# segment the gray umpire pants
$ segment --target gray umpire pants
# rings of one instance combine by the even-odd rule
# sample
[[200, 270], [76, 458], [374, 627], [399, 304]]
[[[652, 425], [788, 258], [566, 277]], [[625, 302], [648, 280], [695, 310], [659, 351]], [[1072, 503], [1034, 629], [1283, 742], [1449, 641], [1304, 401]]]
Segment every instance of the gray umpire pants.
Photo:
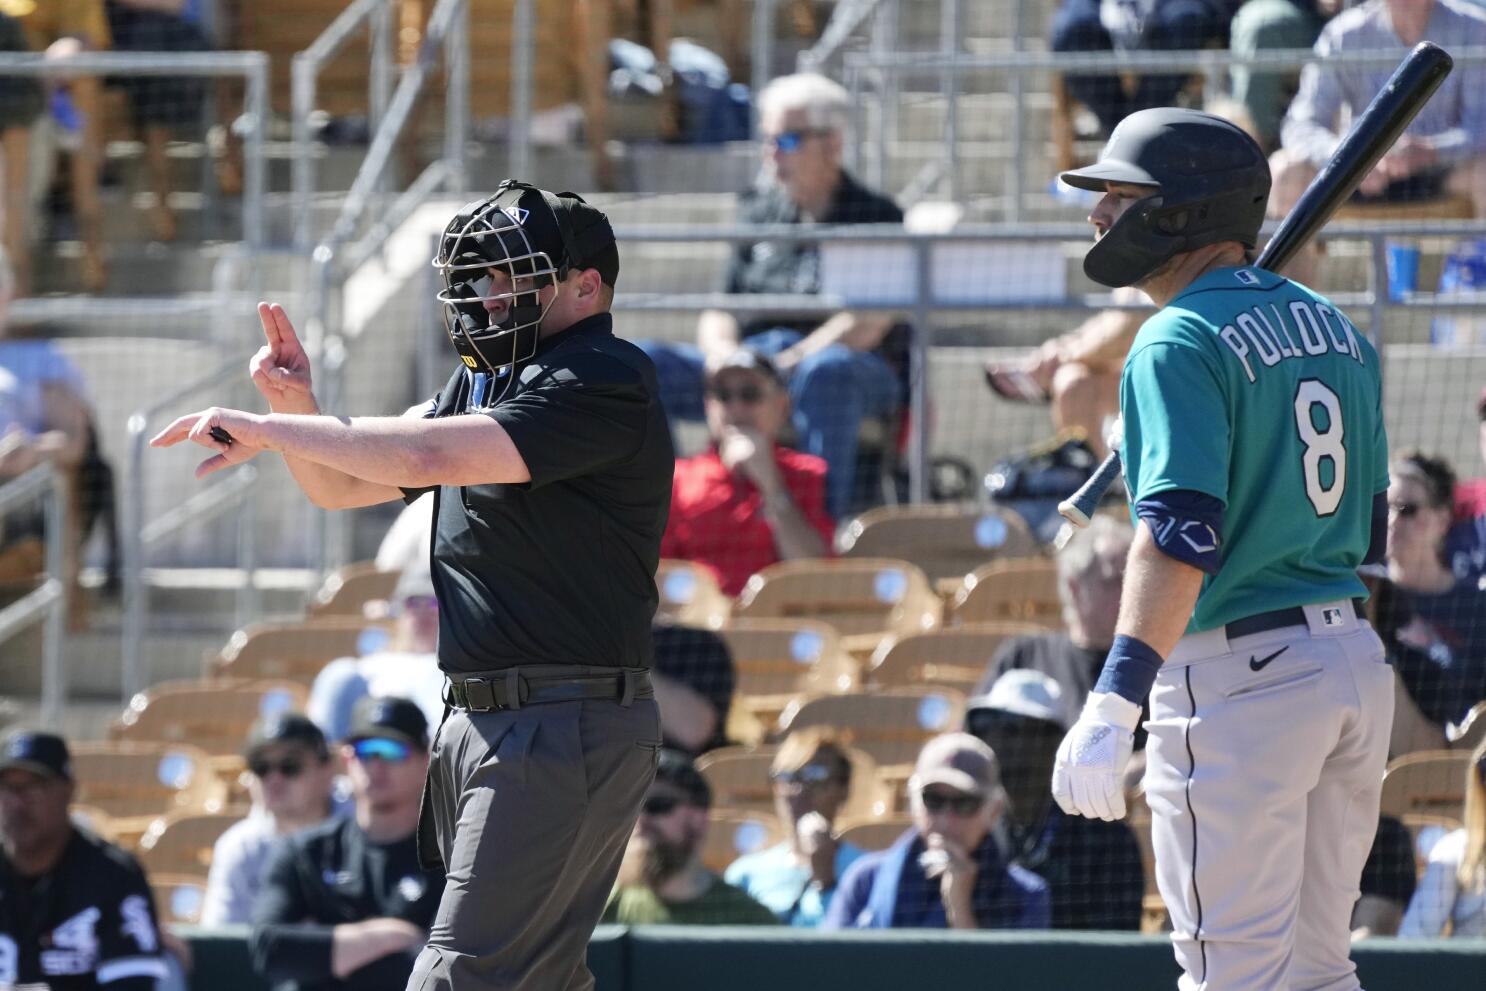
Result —
[[1356, 991], [1359, 985], [1350, 957], [1350, 914], [1359, 895], [1359, 879], [1376, 830], [1393, 708], [1394, 678], [1378, 637], [1346, 601], [1304, 607], [1306, 623], [1229, 640], [1222, 628], [1184, 636], [1163, 666], [1151, 696], [1145, 789], [1151, 811], [1158, 886], [1172, 918], [1174, 952], [1184, 972], [1178, 983], [1179, 991]]
[[655, 774], [661, 735], [654, 697], [637, 697], [626, 707], [615, 701], [570, 701], [483, 713], [452, 710], [441, 724], [432, 746], [419, 840], [425, 858], [433, 852], [446, 868], [447, 884], [427, 943], [419, 955], [408, 984], [409, 991], [496, 989], [503, 991], [585, 991], [595, 984], [585, 962], [587, 943], [601, 915], [644, 796]]

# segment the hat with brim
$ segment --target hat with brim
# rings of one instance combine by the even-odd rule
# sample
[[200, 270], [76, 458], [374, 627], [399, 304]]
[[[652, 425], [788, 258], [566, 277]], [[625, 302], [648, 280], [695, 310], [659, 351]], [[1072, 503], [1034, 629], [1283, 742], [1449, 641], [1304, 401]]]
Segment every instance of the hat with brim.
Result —
[[426, 749], [428, 741], [426, 718], [417, 704], [405, 698], [366, 696], [354, 705], [350, 728], [344, 742], [350, 743], [373, 738], [386, 738], [400, 741], [419, 749]]
[[991, 794], [998, 786], [999, 778], [995, 755], [983, 741], [967, 733], [947, 733], [929, 740], [920, 753], [912, 779], [912, 787], [921, 790], [932, 784], [943, 785], [967, 794], [983, 796]]
[[39, 731], [17, 730], [6, 736], [0, 747], [0, 771], [19, 770], [46, 778], [71, 781], [70, 753], [64, 739], [57, 735]]

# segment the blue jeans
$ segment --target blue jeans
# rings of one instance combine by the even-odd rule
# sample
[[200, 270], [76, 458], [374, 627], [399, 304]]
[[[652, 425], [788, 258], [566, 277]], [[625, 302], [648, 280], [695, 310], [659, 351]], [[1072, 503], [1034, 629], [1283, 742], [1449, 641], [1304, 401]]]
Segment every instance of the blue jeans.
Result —
[[[892, 369], [877, 354], [855, 351], [838, 342], [801, 360], [789, 373], [788, 388], [792, 404], [792, 418], [800, 449], [824, 459], [828, 466], [826, 499], [828, 512], [839, 521], [851, 512], [858, 452], [858, 431], [863, 418], [886, 415], [899, 404], [901, 389]], [[672, 419], [698, 421], [703, 419], [704, 361], [701, 351], [692, 344], [645, 340], [636, 342], [655, 362], [663, 405]], [[749, 336], [743, 344], [770, 357], [804, 339], [799, 331], [780, 328]]]

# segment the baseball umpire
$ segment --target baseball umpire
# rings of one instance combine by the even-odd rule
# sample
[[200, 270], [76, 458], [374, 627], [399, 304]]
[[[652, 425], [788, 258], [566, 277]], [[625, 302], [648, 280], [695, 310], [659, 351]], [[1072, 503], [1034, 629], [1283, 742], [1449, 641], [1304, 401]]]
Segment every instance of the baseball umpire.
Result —
[[1132, 113], [1117, 126], [1096, 164], [1062, 175], [1069, 184], [1104, 193], [1089, 218], [1098, 232], [1083, 269], [1102, 285], [1140, 287], [1161, 310], [1141, 327], [1124, 368], [1121, 387], [1124, 466], [1138, 532], [1129, 556], [1115, 641], [1080, 717], [1060, 746], [1053, 777], [1053, 795], [1066, 812], [1112, 820], [1125, 814], [1122, 778], [1144, 698], [1150, 699], [1146, 776], [1160, 892], [1169, 908], [1183, 991], [1342, 991], [1359, 987], [1349, 955], [1349, 918], [1376, 825], [1393, 705], [1393, 677], [1379, 640], [1362, 616], [1358, 567], [1383, 555], [1386, 527], [1387, 460], [1377, 352], [1336, 307], [1306, 287], [1251, 265], [1271, 181], [1266, 159], [1249, 135], [1224, 119], [1199, 112], [1164, 108]]
[[674, 457], [651, 362], [640, 350], [614, 336], [609, 309], [620, 261], [608, 218], [578, 197], [506, 180], [493, 196], [462, 208], [442, 234], [437, 257], [447, 329], [462, 363], [439, 394], [402, 417], [349, 419], [317, 415], [308, 361], [281, 308], [259, 306], [268, 343], [253, 360], [252, 375], [274, 411], [266, 416], [214, 408], [179, 419], [152, 441], [159, 446], [190, 440], [216, 451], [197, 474], [247, 460], [262, 450], [280, 451], [309, 498], [326, 507], [362, 506], [435, 491], [433, 577], [440, 609], [439, 659], [451, 708], [433, 743], [419, 839], [425, 858], [447, 869], [447, 888], [409, 988], [581, 989], [593, 986], [583, 958], [655, 768], [661, 736], [647, 670], [660, 542], [668, 511]]

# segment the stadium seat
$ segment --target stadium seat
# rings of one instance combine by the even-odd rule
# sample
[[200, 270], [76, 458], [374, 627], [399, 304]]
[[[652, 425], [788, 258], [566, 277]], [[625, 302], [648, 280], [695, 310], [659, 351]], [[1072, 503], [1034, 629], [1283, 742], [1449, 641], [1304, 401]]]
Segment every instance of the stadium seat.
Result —
[[874, 654], [866, 671], [866, 679], [874, 688], [921, 684], [955, 688], [971, 694], [988, 669], [990, 662], [1002, 643], [1010, 637], [1045, 632], [1041, 626], [1024, 623], [986, 623], [947, 628], [885, 640]]
[[1415, 860], [1416, 872], [1421, 874], [1428, 862], [1428, 854], [1435, 843], [1445, 835], [1461, 827], [1460, 820], [1445, 816], [1421, 814], [1407, 814], [1399, 817], [1402, 824], [1409, 832]]
[[311, 601], [308, 612], [311, 617], [336, 616], [367, 617], [367, 607], [389, 599], [393, 592], [401, 572], [379, 570], [373, 561], [361, 561], [341, 567], [328, 575]]
[[792, 699], [800, 695], [832, 694], [856, 690], [859, 686], [858, 664], [843, 650], [837, 630], [823, 622], [800, 619], [735, 619], [718, 631], [728, 645], [736, 673], [735, 695], [753, 716], [771, 725]]
[[189, 743], [214, 756], [238, 756], [252, 724], [261, 717], [283, 711], [303, 711], [308, 693], [304, 686], [294, 681], [180, 681], [163, 683], [134, 696], [120, 718], [111, 726], [109, 735], [113, 740], [136, 742]]
[[837, 537], [837, 551], [845, 557], [899, 558], [917, 565], [932, 580], [961, 577], [996, 559], [1035, 555], [1039, 544], [1023, 519], [1016, 513], [1000, 508], [947, 504], [926, 504], [877, 507], [852, 520]]
[[676, 624], [715, 629], [726, 623], [731, 607], [731, 601], [720, 589], [714, 575], [706, 568], [688, 561], [662, 558], [656, 575], [659, 603], [656, 616], [657, 620]]
[[1039, 557], [994, 562], [965, 577], [964, 583], [950, 600], [947, 621], [949, 625], [1010, 621], [1033, 622], [1052, 629], [1061, 626], [1061, 607], [1055, 562]]
[[[754, 747], [726, 747], [708, 752], [697, 759], [696, 765], [713, 791], [714, 807], [773, 814], [775, 806], [769, 773], [778, 748], [773, 746]], [[840, 812], [842, 818], [870, 818], [886, 811], [889, 803], [880, 786], [875, 761], [863, 751], [851, 747], [847, 753], [852, 765], [852, 781], [849, 795]]]
[[388, 624], [351, 617], [325, 617], [303, 621], [271, 621], [252, 624], [233, 633], [227, 644], [207, 665], [212, 677], [256, 680], [267, 679], [287, 679], [308, 685], [329, 660], [362, 654], [362, 637], [370, 632], [384, 642]]
[[1472, 752], [1486, 740], [1486, 700], [1474, 706], [1461, 722], [1453, 739], [1450, 740], [1450, 749], [1468, 752]]
[[738, 857], [765, 849], [786, 839], [785, 828], [774, 815], [750, 811], [726, 809], [712, 809], [709, 816], [709, 826], [702, 852], [702, 860], [709, 869], [721, 874]]
[[209, 756], [199, 748], [184, 744], [104, 742], [81, 742], [71, 746], [77, 802], [100, 809], [111, 818], [118, 836], [127, 844], [140, 837], [153, 819], [172, 812], [219, 812], [224, 806], [225, 788], [212, 772]]
[[903, 560], [879, 558], [794, 560], [774, 564], [750, 578], [735, 606], [734, 615], [743, 618], [815, 619], [831, 624], [842, 636], [847, 651], [867, 657], [886, 633], [905, 634], [934, 628], [939, 622], [942, 607], [922, 570]]
[[1470, 752], [1460, 751], [1428, 751], [1404, 755], [1390, 762], [1383, 779], [1381, 803], [1381, 813], [1401, 817], [1408, 815], [1436, 815], [1462, 822], [1466, 776], [1471, 756]]
[[913, 821], [910, 815], [894, 814], [878, 818], [844, 820], [838, 835], [838, 839], [868, 851], [883, 850], [890, 846], [907, 830], [913, 827]]
[[156, 912], [161, 923], [167, 924], [190, 925], [200, 922], [207, 882], [205, 872], [199, 875], [181, 874], [156, 874], [152, 872], [150, 876], [150, 884], [154, 897]]
[[74, 802], [69, 807], [69, 816], [76, 825], [106, 840], [113, 841], [117, 839], [118, 832], [112, 816], [95, 806], [85, 805]]
[[851, 745], [864, 751], [876, 761], [881, 772], [885, 766], [911, 766], [925, 741], [938, 734], [959, 729], [963, 718], [966, 697], [960, 691], [924, 686], [894, 688], [878, 692], [818, 697], [786, 710], [780, 721], [782, 730], [790, 731], [821, 725], [837, 727]]
[[137, 856], [149, 875], [166, 874], [205, 875], [210, 867], [214, 844], [227, 829], [242, 818], [241, 813], [176, 813], [155, 819], [146, 830], [137, 847]]

